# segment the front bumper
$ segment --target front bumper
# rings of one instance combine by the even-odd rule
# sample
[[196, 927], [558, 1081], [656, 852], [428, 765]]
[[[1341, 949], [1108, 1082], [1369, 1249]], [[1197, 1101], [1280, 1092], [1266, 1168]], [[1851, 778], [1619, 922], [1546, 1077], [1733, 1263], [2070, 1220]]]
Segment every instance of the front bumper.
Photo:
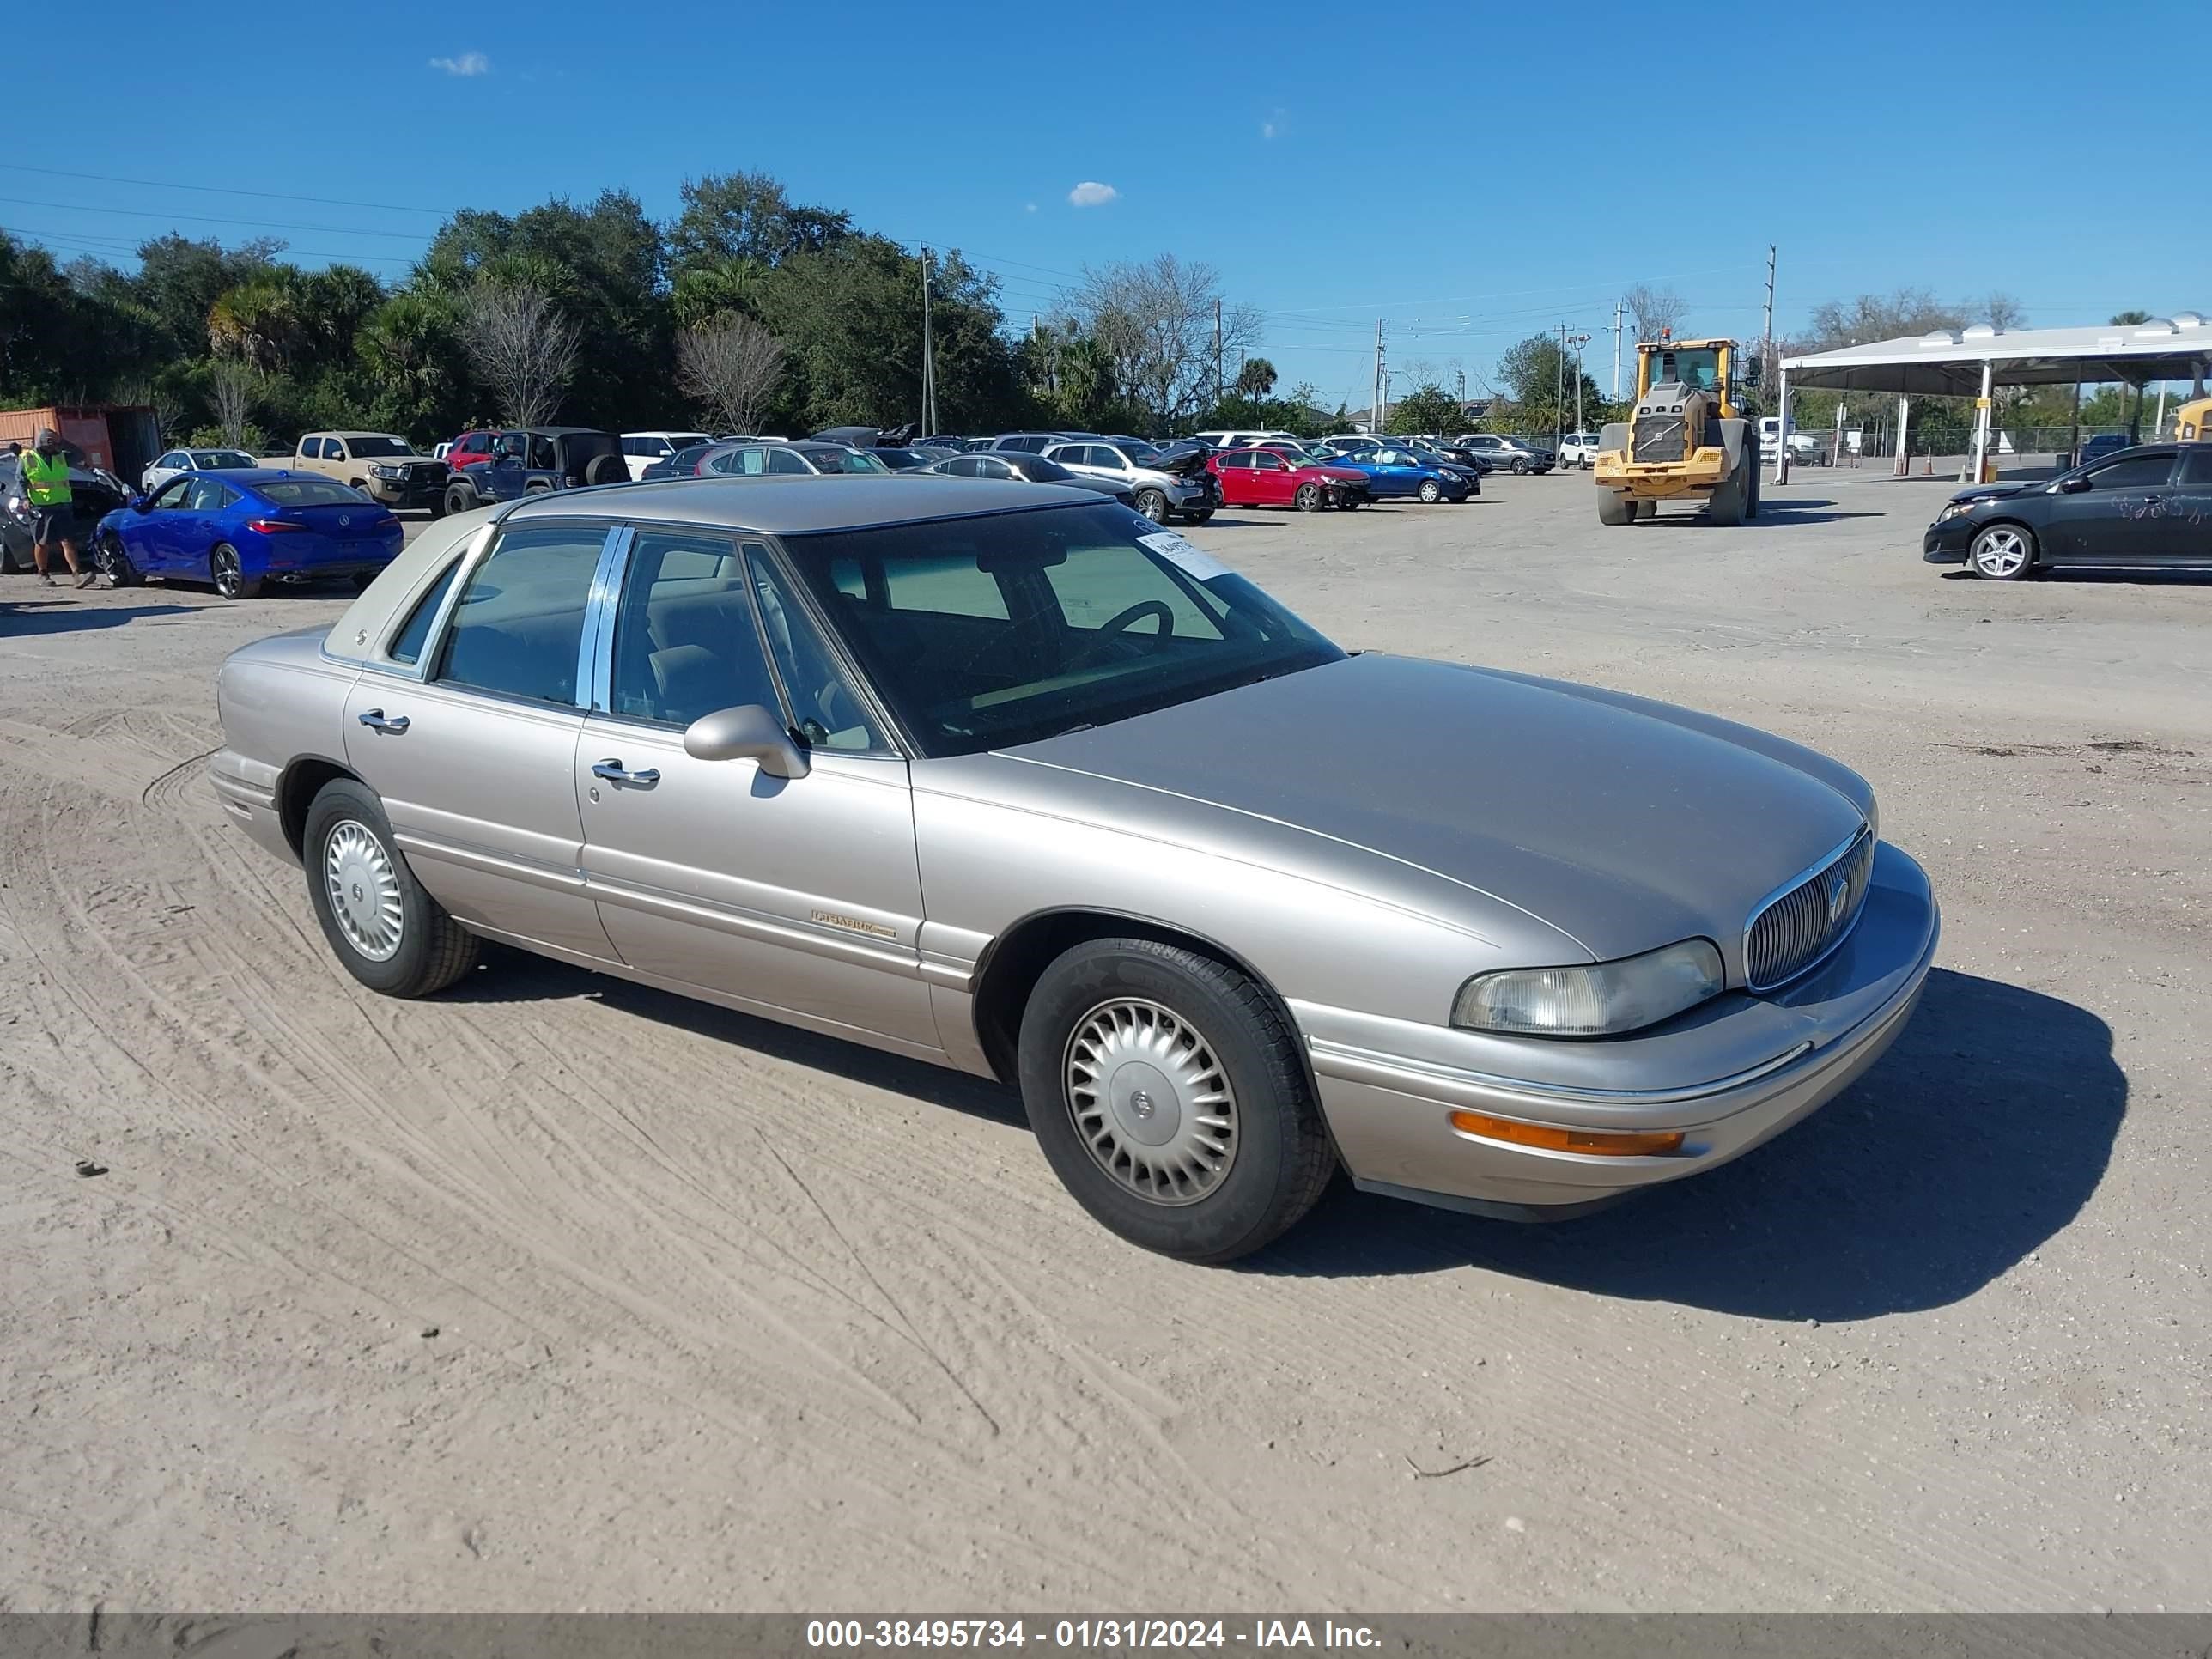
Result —
[[[1495, 1039], [1293, 1002], [1291, 1012], [1305, 1036], [1325, 1115], [1346, 1164], [1359, 1187], [1449, 1207], [1519, 1219], [1558, 1218], [1595, 1208], [1644, 1188], [1682, 1179], [1729, 1162], [1785, 1130], [1846, 1088], [1880, 1058], [1911, 1016], [1931, 965], [1940, 931], [1939, 912], [1923, 872], [1906, 854], [1885, 843], [1879, 847], [1865, 909], [1846, 941], [1812, 974], [1764, 998], [1734, 992], [1650, 1033], [1590, 1043]], [[1450, 1126], [1453, 1109], [1551, 1127], [1603, 1131], [1683, 1131], [1681, 1150], [1668, 1155], [1622, 1157], [1548, 1151], [1472, 1137]], [[1560, 1074], [1543, 1080], [1500, 1073], [1497, 1055], [1518, 1052], [1532, 1072], [1548, 1066]]]
[[1717, 447], [1700, 447], [1681, 462], [1638, 463], [1626, 459], [1620, 451], [1600, 451], [1593, 465], [1594, 483], [1599, 486], [1618, 489], [1639, 499], [1662, 499], [1707, 492], [1717, 486], [1727, 476], [1726, 451]]
[[1962, 515], [1929, 526], [1923, 536], [1923, 562], [1938, 564], [1955, 564], [1964, 562], [1978, 526], [1970, 516]]
[[416, 509], [428, 508], [441, 501], [447, 479], [408, 481], [371, 478], [363, 481], [372, 499], [388, 507]]

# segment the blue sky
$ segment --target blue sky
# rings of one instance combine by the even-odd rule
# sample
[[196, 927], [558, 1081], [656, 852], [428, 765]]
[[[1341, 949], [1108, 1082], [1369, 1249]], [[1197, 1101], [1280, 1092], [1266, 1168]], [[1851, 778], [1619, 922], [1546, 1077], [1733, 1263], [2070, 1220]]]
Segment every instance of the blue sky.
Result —
[[265, 30], [250, 12], [184, 32], [149, 0], [105, 0], [102, 31], [138, 46], [101, 58], [99, 99], [46, 128], [58, 136], [0, 185], [0, 223], [57, 249], [118, 258], [147, 234], [282, 235], [306, 264], [343, 257], [397, 278], [453, 208], [514, 209], [621, 185], [665, 216], [687, 173], [757, 167], [782, 178], [796, 199], [848, 209], [866, 228], [968, 252], [1001, 276], [1010, 319], [1045, 308], [1085, 265], [1169, 251], [1217, 267], [1229, 296], [1267, 313], [1261, 349], [1291, 382], [1364, 404], [1380, 316], [1394, 366], [1465, 372], [1477, 392], [1514, 339], [1563, 323], [1593, 337], [1585, 361], [1607, 383], [1613, 298], [1638, 279], [1678, 289], [1697, 331], [1756, 334], [1768, 243], [1779, 246], [1777, 331], [1787, 334], [1819, 301], [1913, 283], [1949, 300], [2004, 289], [2041, 325], [2097, 320], [2124, 306], [2212, 310], [2212, 219], [2203, 211], [2202, 109], [2158, 68], [2202, 56], [2202, 4], [1675, 8], [1698, 27], [1656, 34], [1664, 7], [1252, 3], [1113, 7], [736, 4], [696, 10], [571, 4], [309, 8]]

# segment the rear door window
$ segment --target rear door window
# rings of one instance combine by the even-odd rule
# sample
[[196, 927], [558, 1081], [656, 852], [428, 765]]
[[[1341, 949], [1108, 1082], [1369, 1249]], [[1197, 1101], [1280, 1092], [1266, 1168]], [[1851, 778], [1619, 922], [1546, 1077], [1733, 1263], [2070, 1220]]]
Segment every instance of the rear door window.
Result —
[[456, 609], [436, 678], [441, 682], [506, 696], [568, 705], [574, 704], [579, 650], [592, 585], [607, 533], [605, 526], [574, 522], [521, 526], [506, 533], [473, 573]]

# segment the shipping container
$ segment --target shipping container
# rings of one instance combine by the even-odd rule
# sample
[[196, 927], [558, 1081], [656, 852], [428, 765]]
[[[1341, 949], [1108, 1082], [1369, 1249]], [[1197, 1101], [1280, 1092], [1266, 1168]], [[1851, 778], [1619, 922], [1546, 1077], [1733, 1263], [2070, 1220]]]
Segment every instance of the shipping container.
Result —
[[29, 447], [40, 428], [52, 428], [83, 458], [82, 463], [109, 471], [133, 487], [146, 467], [161, 453], [161, 434], [154, 410], [145, 405], [90, 405], [79, 407], [61, 406], [0, 411], [0, 448], [11, 441]]

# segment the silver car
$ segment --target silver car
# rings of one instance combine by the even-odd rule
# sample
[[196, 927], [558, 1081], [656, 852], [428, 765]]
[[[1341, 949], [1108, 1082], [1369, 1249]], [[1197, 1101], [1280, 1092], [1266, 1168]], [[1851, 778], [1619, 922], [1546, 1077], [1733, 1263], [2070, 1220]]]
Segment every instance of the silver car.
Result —
[[1206, 523], [1220, 503], [1201, 451], [1188, 454], [1171, 465], [1164, 463], [1159, 450], [1137, 439], [1115, 439], [1057, 443], [1043, 450], [1043, 457], [1080, 476], [1121, 485], [1129, 489], [1139, 509], [1158, 524], [1179, 515], [1192, 523]]
[[241, 451], [226, 448], [179, 449], [165, 452], [143, 471], [140, 492], [149, 495], [169, 479], [183, 472], [219, 470], [256, 470], [263, 465], [258, 459]]
[[1018, 1085], [1043, 1154], [1076, 1198], [1110, 1229], [1152, 1250], [1219, 1262], [1261, 1247], [1307, 1211], [1340, 1162], [1361, 1188], [1490, 1216], [1563, 1216], [1723, 1164], [1790, 1127], [1866, 1071], [1910, 1016], [1937, 944], [1938, 911], [1921, 868], [1880, 837], [1869, 787], [1843, 765], [1765, 732], [1630, 696], [1507, 672], [1343, 650], [1173, 531], [1060, 488], [944, 477], [698, 481], [541, 497], [433, 525], [328, 631], [262, 640], [224, 665], [213, 782], [229, 817], [274, 854], [301, 862], [330, 948], [363, 985], [396, 997], [432, 994], [470, 973], [482, 938]]

